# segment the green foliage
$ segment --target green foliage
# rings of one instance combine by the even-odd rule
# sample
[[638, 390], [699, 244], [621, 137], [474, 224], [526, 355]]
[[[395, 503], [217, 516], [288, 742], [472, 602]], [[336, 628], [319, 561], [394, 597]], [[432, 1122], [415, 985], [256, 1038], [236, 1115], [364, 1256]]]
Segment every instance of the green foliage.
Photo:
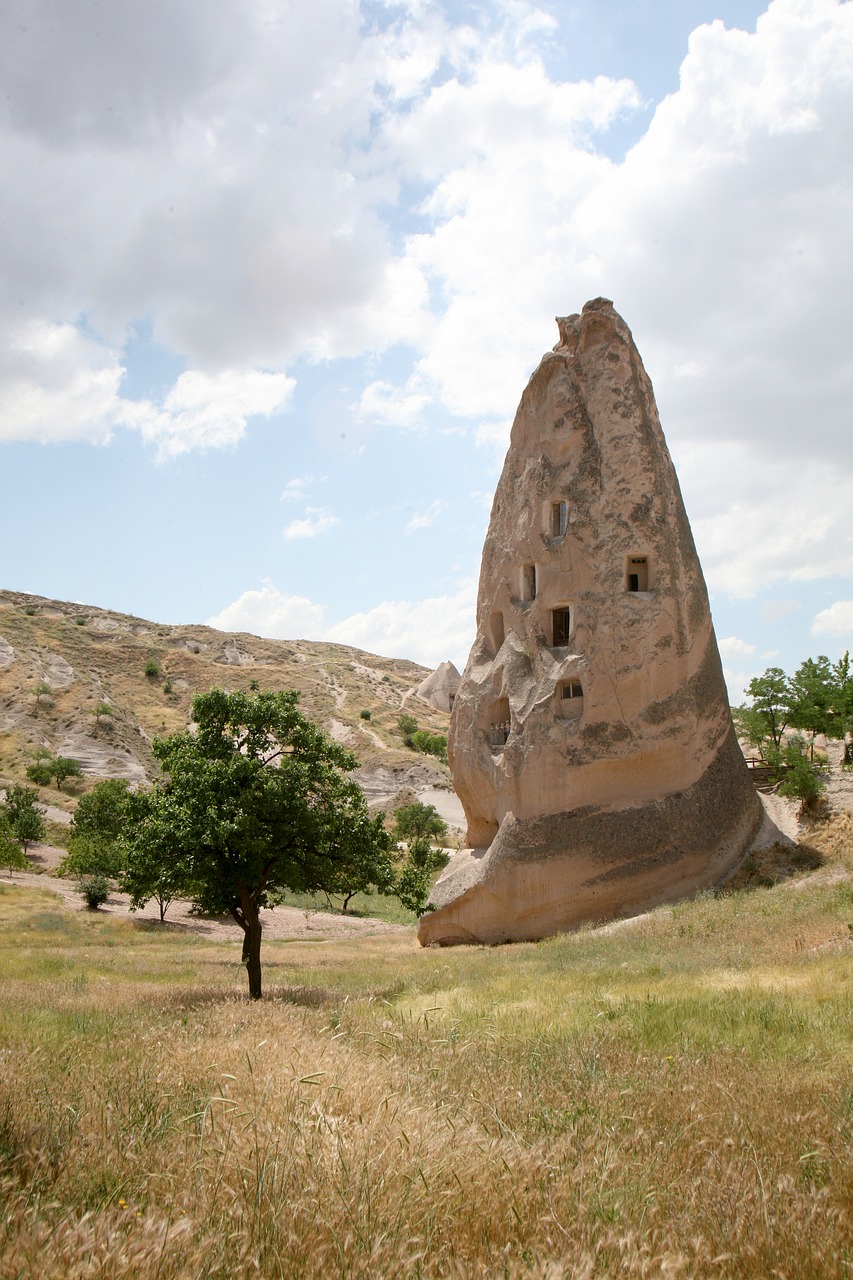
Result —
[[78, 761], [72, 758], [59, 756], [49, 763], [50, 775], [54, 780], [58, 789], [62, 790], [63, 783], [70, 778], [75, 778], [83, 776], [83, 771]]
[[368, 817], [365, 797], [355, 782], [343, 776], [356, 766], [356, 758], [299, 714], [296, 692], [247, 693], [214, 690], [193, 699], [192, 713], [197, 729], [155, 740], [153, 750], [168, 779], [133, 800], [132, 819], [122, 843], [128, 864], [123, 881], [137, 906], [154, 894], [158, 875], [174, 863], [172, 890], [190, 898], [200, 912], [231, 915], [243, 930], [250, 996], [261, 997], [261, 908], [274, 905], [284, 891], [336, 891], [354, 879], [361, 882], [370, 864], [382, 890], [386, 880], [382, 854], [389, 856], [388, 840], [381, 823]]
[[160, 677], [161, 671], [160, 663], [154, 658], [150, 658], [146, 663], [144, 669], [145, 676], [152, 679]]
[[370, 721], [372, 717], [370, 709], [362, 709], [359, 714], [361, 719], [365, 721]]
[[90, 713], [95, 717], [96, 727], [99, 725], [102, 718], [110, 718], [114, 716], [115, 710], [111, 704], [104, 701], [99, 701]]
[[108, 779], [99, 783], [86, 795], [81, 797], [72, 821], [68, 853], [61, 863], [62, 874], [71, 874], [79, 876], [100, 875], [117, 879], [124, 867], [123, 848], [118, 841], [129, 818], [130, 797], [126, 780]]
[[395, 835], [398, 841], [405, 841], [417, 838], [428, 838], [443, 839], [447, 832], [447, 825], [433, 805], [420, 802], [414, 802], [397, 808], [394, 815], [395, 823]]
[[398, 716], [397, 725], [399, 733], [405, 738], [410, 737], [416, 733], [418, 729], [417, 720], [412, 714], [402, 713]]
[[35, 697], [34, 709], [37, 713], [42, 704], [42, 701], [49, 702], [53, 700], [53, 692], [52, 687], [47, 681], [41, 680], [36, 683], [33, 690]]
[[782, 737], [788, 722], [791, 702], [790, 682], [782, 668], [767, 668], [762, 675], [752, 679], [746, 689], [746, 693], [752, 700], [751, 712], [754, 718], [755, 732], [762, 723], [764, 727], [763, 739], [769, 741], [777, 752], [781, 749]]
[[447, 761], [447, 736], [423, 730], [417, 730], [411, 737], [411, 746], [419, 752], [431, 755], [445, 762]]
[[405, 859], [397, 877], [395, 893], [402, 905], [419, 916], [424, 913], [435, 873], [446, 865], [448, 859], [443, 850], [432, 848], [432, 838], [443, 838], [447, 830], [446, 824], [433, 805], [415, 802], [399, 807], [395, 813], [395, 828], [394, 833], [396, 840], [408, 842]]
[[9, 828], [20, 843], [25, 854], [29, 843], [41, 841], [46, 833], [43, 815], [44, 811], [38, 804], [38, 794], [34, 789], [18, 785], [8, 788], [6, 793], [5, 818]]
[[81, 615], [77, 615], [74, 620], [76, 625], [81, 626], [85, 626], [88, 620], [85, 616]]
[[22, 870], [27, 869], [29, 865], [26, 855], [19, 842], [9, 825], [8, 819], [5, 814], [0, 814], [0, 865], [8, 870], [11, 878], [13, 870], [18, 869]]
[[171, 678], [167, 678], [163, 686], [163, 693], [170, 696], [173, 692], [173, 683]]
[[781, 755], [782, 761], [787, 767], [785, 774], [778, 788], [780, 794], [789, 798], [801, 801], [801, 813], [811, 815], [819, 811], [823, 793], [827, 787], [819, 769], [815, 767], [806, 751], [806, 745], [803, 738], [798, 735], [786, 743]]
[[51, 759], [40, 759], [26, 767], [26, 775], [29, 780], [41, 786], [49, 786], [52, 779], [51, 766]]
[[36, 607], [32, 605], [29, 605], [25, 607], [24, 611], [27, 616], [32, 616], [36, 615], [37, 611]]
[[79, 890], [88, 908], [95, 911], [108, 900], [110, 889], [109, 881], [104, 875], [97, 873], [81, 877], [79, 884]]
[[420, 917], [428, 909], [427, 902], [435, 873], [447, 864], [448, 858], [444, 851], [434, 849], [427, 838], [417, 837], [409, 843], [405, 859], [397, 877], [395, 893], [402, 905]]

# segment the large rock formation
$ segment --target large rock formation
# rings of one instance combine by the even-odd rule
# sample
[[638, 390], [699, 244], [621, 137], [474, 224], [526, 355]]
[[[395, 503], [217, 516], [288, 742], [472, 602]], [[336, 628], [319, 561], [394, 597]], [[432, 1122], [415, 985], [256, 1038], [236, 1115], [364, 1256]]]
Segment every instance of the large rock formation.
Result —
[[522, 396], [494, 503], [481, 566], [476, 637], [454, 704], [449, 744], [454, 783], [467, 815], [469, 845], [452, 860], [432, 892], [435, 910], [422, 918], [418, 932], [422, 944], [534, 939], [590, 921], [630, 914], [718, 882], [742, 855], [759, 825], [760, 807], [734, 734], [706, 590], [677, 480], [660, 427], [653, 391], [628, 327], [606, 299], [596, 299], [578, 315], [558, 319], [560, 342], [542, 360]]
[[448, 660], [441, 664], [419, 684], [416, 690], [416, 696], [435, 708], [447, 712], [451, 712], [461, 679], [458, 671], [453, 663]]

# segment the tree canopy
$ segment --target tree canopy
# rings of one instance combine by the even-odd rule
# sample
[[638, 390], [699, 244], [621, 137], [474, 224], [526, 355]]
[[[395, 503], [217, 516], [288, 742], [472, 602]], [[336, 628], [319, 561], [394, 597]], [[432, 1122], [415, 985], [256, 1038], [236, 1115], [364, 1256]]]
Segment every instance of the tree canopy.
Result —
[[184, 732], [154, 741], [153, 750], [166, 776], [151, 791], [134, 797], [125, 838], [126, 870], [123, 881], [138, 906], [160, 890], [189, 898], [198, 910], [212, 914], [230, 914], [243, 930], [250, 996], [261, 998], [261, 908], [274, 906], [287, 890], [339, 892], [346, 877], [369, 875], [378, 888], [389, 888], [394, 880], [389, 838], [380, 819], [370, 819], [362, 790], [346, 775], [358, 764], [355, 757], [306, 719], [297, 709], [298, 694], [292, 691], [273, 693], [229, 693], [215, 689], [193, 699], [193, 726]]

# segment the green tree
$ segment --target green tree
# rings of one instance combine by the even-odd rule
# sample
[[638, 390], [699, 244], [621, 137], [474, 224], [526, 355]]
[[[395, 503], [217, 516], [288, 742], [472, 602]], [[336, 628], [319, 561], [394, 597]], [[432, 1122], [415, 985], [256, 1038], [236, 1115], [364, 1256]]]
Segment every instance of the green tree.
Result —
[[138, 859], [172, 858], [182, 867], [176, 883], [199, 911], [214, 914], [228, 913], [242, 928], [250, 997], [262, 997], [260, 909], [274, 905], [286, 891], [324, 891], [340, 882], [340, 863], [354, 854], [346, 831], [357, 830], [365, 838], [366, 801], [357, 784], [341, 776], [356, 767], [357, 759], [298, 713], [296, 692], [248, 693], [214, 690], [193, 699], [192, 714], [197, 729], [154, 741], [153, 750], [167, 777], [141, 798], [124, 841], [127, 852], [126, 884], [135, 873]]
[[411, 737], [410, 745], [420, 752], [432, 755], [446, 762], [447, 758], [447, 739], [445, 735], [430, 732], [426, 730], [417, 730]]
[[406, 841], [417, 838], [442, 839], [446, 836], [447, 826], [434, 805], [416, 802], [398, 807], [394, 814], [396, 838], [400, 841]]
[[33, 753], [34, 759], [33, 764], [29, 765], [26, 770], [27, 778], [36, 784], [46, 786], [50, 784], [52, 776], [50, 766], [52, 759], [50, 751], [43, 747], [37, 747]]
[[96, 784], [91, 791], [80, 798], [72, 821], [68, 853], [62, 863], [62, 873], [81, 876], [101, 875], [117, 879], [124, 866], [123, 851], [119, 840], [129, 819], [128, 813], [130, 800], [127, 781], [118, 779], [107, 779]]
[[764, 740], [770, 744], [772, 756], [777, 756], [781, 750], [782, 738], [788, 723], [792, 698], [789, 679], [781, 668], [773, 667], [765, 670], [763, 674], [752, 679], [746, 689], [746, 693], [752, 700], [751, 712], [758, 717], [765, 727]]
[[78, 761], [73, 758], [58, 756], [49, 765], [50, 774], [55, 781], [58, 789], [62, 790], [63, 783], [70, 778], [75, 778], [83, 776], [83, 771]]
[[99, 701], [91, 710], [90, 714], [94, 716], [96, 732], [100, 726], [102, 719], [109, 719], [113, 717], [115, 713], [115, 709], [111, 704], [104, 701]]
[[36, 684], [33, 691], [35, 696], [34, 709], [37, 713], [41, 707], [42, 699], [48, 702], [53, 700], [53, 693], [52, 686], [44, 680], [40, 680]]
[[26, 855], [10, 827], [5, 814], [0, 814], [0, 866], [8, 868], [11, 879], [14, 869], [25, 870], [29, 865]]
[[44, 811], [38, 804], [38, 794], [34, 788], [17, 785], [9, 788], [6, 793], [5, 815], [9, 827], [25, 853], [30, 843], [41, 841], [46, 833], [43, 815]]
[[403, 737], [405, 741], [410, 738], [418, 731], [418, 724], [416, 719], [413, 715], [406, 713], [402, 713], [398, 717], [397, 726], [399, 732]]
[[786, 771], [778, 787], [779, 793], [788, 798], [800, 800], [800, 812], [802, 816], [815, 814], [820, 810], [823, 792], [826, 788], [826, 782], [807, 754], [805, 741], [802, 736], [796, 735], [785, 744], [782, 756], [783, 762], [786, 766]]
[[830, 736], [841, 740], [844, 745], [844, 752], [842, 766], [846, 768], [853, 766], [853, 674], [851, 667], [849, 650], [831, 667], [832, 691], [832, 708], [830, 720]]
[[396, 895], [404, 906], [419, 916], [424, 913], [435, 873], [447, 864], [447, 856], [442, 849], [434, 849], [431, 840], [445, 836], [447, 828], [434, 806], [416, 802], [400, 807], [395, 813], [395, 839], [407, 843], [405, 859], [399, 871], [395, 891]]
[[150, 658], [146, 663], [144, 669], [145, 676], [152, 679], [160, 677], [161, 669], [159, 661], [154, 658]]
[[810, 760], [814, 760], [814, 741], [817, 734], [831, 734], [832, 709], [834, 697], [833, 674], [829, 659], [821, 654], [816, 660], [809, 658], [802, 663], [789, 682], [790, 707], [788, 724], [807, 733], [809, 737]]

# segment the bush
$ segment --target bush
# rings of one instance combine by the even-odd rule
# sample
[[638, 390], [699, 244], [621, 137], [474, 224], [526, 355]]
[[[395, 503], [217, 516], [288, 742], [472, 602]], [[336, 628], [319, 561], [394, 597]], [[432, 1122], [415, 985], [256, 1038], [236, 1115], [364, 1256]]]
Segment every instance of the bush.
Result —
[[161, 672], [160, 664], [156, 659], [152, 658], [146, 662], [144, 670], [145, 676], [152, 679], [160, 676]]
[[77, 626], [84, 626], [87, 622], [87, 618], [79, 614], [74, 620]]
[[167, 678], [163, 686], [163, 693], [170, 696], [173, 692], [173, 684], [171, 679]]
[[405, 739], [415, 734], [418, 729], [417, 719], [412, 715], [404, 713], [399, 715], [397, 723], [398, 730]]
[[108, 901], [110, 890], [110, 883], [103, 874], [93, 874], [82, 878], [79, 883], [79, 890], [88, 908], [92, 910], [96, 910]]
[[826, 780], [821, 776], [820, 767], [813, 765], [808, 757], [804, 740], [799, 735], [786, 744], [782, 754], [782, 759], [788, 770], [778, 788], [780, 794], [788, 798], [799, 800], [801, 816], [815, 816], [823, 806], [823, 793], [826, 788]]
[[447, 736], [437, 733], [433, 734], [425, 730], [417, 730], [411, 737], [411, 744], [414, 749], [422, 753], [429, 754], [441, 760], [447, 761]]
[[365, 721], [371, 721], [371, 712], [367, 709], [363, 709], [360, 713], [360, 718]]
[[32, 605], [25, 606], [25, 614], [28, 616], [32, 616], [36, 615], [37, 611], [36, 607]]

